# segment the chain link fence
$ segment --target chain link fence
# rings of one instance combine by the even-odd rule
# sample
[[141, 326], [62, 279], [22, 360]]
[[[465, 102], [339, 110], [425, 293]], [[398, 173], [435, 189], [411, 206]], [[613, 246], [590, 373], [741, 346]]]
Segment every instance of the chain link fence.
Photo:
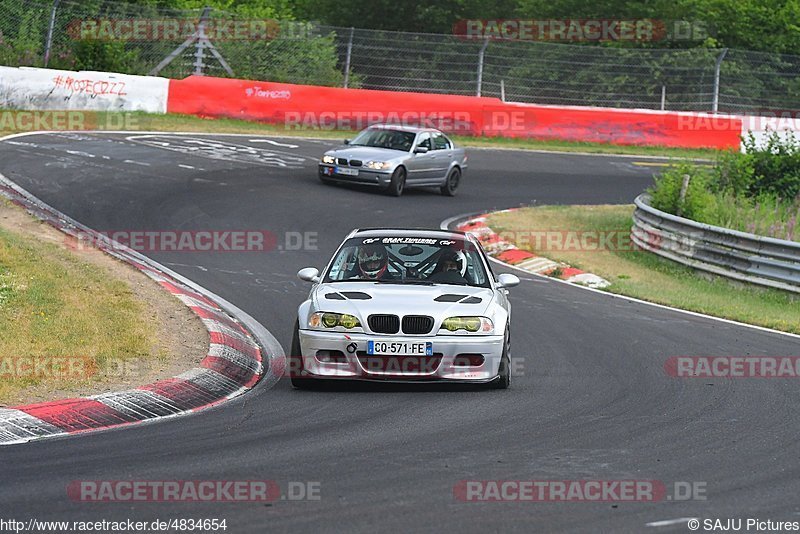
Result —
[[[193, 74], [283, 82], [389, 90], [491, 96], [509, 101], [556, 105], [590, 105], [608, 107], [747, 113], [760, 113], [800, 109], [800, 57], [731, 49], [648, 49], [522, 41], [476, 41], [457, 36], [355, 29], [294, 22], [270, 22], [268, 35], [231, 38], [212, 30], [234, 20], [253, 30], [260, 23], [220, 10], [171, 11], [148, 4], [135, 5], [96, 0], [73, 1], [69, 0], [0, 0], [0, 64], [42, 66], [72, 70], [99, 70], [180, 78]], [[121, 21], [157, 21], [188, 21], [195, 32], [185, 31], [176, 36], [151, 31], [148, 39], [112, 38], [87, 38], [80, 28], [93, 21], [110, 21], [105, 36], [100, 25], [100, 37], [120, 37]], [[208, 27], [198, 34], [200, 20]]]

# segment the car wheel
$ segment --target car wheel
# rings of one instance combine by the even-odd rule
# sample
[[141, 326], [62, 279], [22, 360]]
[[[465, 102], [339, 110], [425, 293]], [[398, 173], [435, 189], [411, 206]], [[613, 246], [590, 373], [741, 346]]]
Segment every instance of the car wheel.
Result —
[[392, 175], [390, 183], [386, 191], [389, 195], [398, 197], [402, 195], [405, 186], [406, 178], [406, 170], [402, 167], [398, 167]]
[[510, 345], [510, 334], [507, 334], [502, 353], [498, 375], [498, 378], [490, 384], [492, 389], [506, 389], [510, 387], [511, 383]]
[[458, 168], [454, 168], [449, 173], [445, 183], [440, 188], [441, 193], [445, 196], [454, 196], [459, 184], [461, 176], [461, 172]]
[[293, 387], [300, 389], [307, 389], [311, 387], [311, 379], [305, 378], [301, 378], [300, 375], [303, 369], [303, 364], [302, 355], [299, 337], [299, 319], [295, 324], [290, 353], [287, 361], [291, 383]]

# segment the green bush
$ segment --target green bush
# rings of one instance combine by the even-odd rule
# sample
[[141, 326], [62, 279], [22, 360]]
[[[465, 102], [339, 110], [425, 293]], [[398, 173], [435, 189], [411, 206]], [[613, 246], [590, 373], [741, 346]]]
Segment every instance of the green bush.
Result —
[[[746, 153], [730, 152], [723, 153], [712, 168], [687, 161], [670, 167], [657, 177], [653, 186], [648, 190], [652, 199], [652, 206], [660, 210], [710, 224], [783, 239], [800, 239], [800, 235], [795, 235], [797, 222], [800, 217], [800, 149], [795, 138], [790, 134], [782, 136], [774, 133], [759, 145], [751, 134], [743, 140]], [[689, 175], [690, 180], [684, 200], [679, 200], [684, 175]]]
[[[689, 163], [682, 163], [670, 168], [657, 178], [655, 185], [649, 191], [652, 198], [652, 206], [659, 210], [696, 220], [702, 220], [712, 217], [715, 212], [717, 200], [712, 190], [713, 175], [706, 168], [694, 166]], [[684, 178], [689, 175], [689, 182], [684, 199], [681, 202], [680, 195]]]

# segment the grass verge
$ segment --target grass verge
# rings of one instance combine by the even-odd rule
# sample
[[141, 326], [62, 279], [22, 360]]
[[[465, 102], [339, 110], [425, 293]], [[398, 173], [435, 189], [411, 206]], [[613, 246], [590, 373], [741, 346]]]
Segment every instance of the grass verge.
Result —
[[[628, 240], [617, 241], [615, 237], [628, 235], [632, 222], [633, 205], [601, 205], [597, 206], [540, 206], [491, 215], [487, 222], [496, 232], [506, 232], [503, 237], [521, 248], [552, 259], [564, 262], [603, 277], [611, 283], [606, 291], [683, 309], [794, 333], [800, 333], [800, 298], [788, 292], [737, 283], [724, 278], [708, 275], [644, 251], [631, 249]], [[608, 246], [587, 246], [588, 250], [580, 250], [563, 237], [568, 232], [603, 232], [610, 237]], [[560, 237], [548, 245], [546, 235], [556, 235]]]
[[36, 235], [11, 229], [9, 220], [30, 217], [0, 198], [0, 330], [0, 405], [6, 405], [57, 398], [118, 379], [120, 370], [131, 364], [158, 366], [166, 356], [158, 347], [156, 319], [135, 296], [129, 284], [103, 267], [89, 262], [58, 242], [59, 237], [44, 237], [45, 226], [31, 221], [24, 224], [42, 227], [42, 234]]
[[[126, 130], [135, 131], [171, 131], [213, 133], [234, 133], [299, 137], [314, 137], [338, 140], [354, 136], [355, 131], [287, 128], [282, 125], [225, 118], [204, 118], [191, 115], [173, 114], [162, 115], [142, 112], [124, 113], [101, 113], [87, 112], [86, 119], [82, 121], [86, 129]], [[468, 147], [497, 148], [604, 154], [621, 154], [655, 156], [680, 159], [713, 159], [720, 153], [717, 149], [689, 149], [653, 146], [627, 146], [604, 143], [595, 143], [555, 140], [520, 139], [493, 137], [453, 136], [458, 144]], [[19, 130], [0, 130], [1, 136], [20, 132]]]

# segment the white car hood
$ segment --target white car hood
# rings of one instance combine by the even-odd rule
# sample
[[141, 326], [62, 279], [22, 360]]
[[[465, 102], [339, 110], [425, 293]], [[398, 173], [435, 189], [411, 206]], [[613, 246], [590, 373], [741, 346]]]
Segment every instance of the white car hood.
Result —
[[[438, 321], [451, 316], [484, 316], [494, 297], [493, 291], [488, 288], [452, 285], [416, 285], [384, 284], [372, 282], [335, 282], [317, 285], [312, 298], [314, 310], [351, 314], [365, 320], [371, 314], [422, 315], [429, 315]], [[436, 301], [443, 296], [448, 296], [449, 301]], [[335, 295], [343, 297], [345, 300], [330, 297]], [[480, 299], [480, 303], [475, 303], [475, 299]], [[457, 301], [455, 296], [462, 296]]]

